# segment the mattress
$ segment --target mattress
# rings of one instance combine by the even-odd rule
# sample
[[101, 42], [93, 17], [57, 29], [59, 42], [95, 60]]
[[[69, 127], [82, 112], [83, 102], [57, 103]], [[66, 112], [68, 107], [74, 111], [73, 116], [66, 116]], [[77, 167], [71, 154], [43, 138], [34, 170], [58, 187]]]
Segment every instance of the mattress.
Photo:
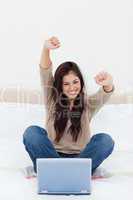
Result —
[[22, 173], [22, 169], [26, 166], [32, 164], [30, 159], [25, 150], [22, 143], [22, 136], [24, 131], [28, 126], [33, 125], [45, 126], [45, 108], [41, 105], [32, 105], [28, 104], [26, 105], [10, 103], [2, 103], [0, 106], [0, 116], [1, 120], [0, 135], [0, 199], [5, 200], [32, 200], [47, 199], [80, 199], [107, 200], [113, 200], [118, 198], [122, 200], [128, 199], [132, 199], [133, 177], [133, 148], [132, 144], [133, 134], [132, 132], [133, 106], [132, 104], [111, 105], [105, 105], [100, 111], [94, 118], [91, 124], [92, 135], [93, 134], [101, 132], [106, 132], [110, 134], [114, 139], [116, 144], [115, 149], [111, 156], [103, 162], [101, 166], [111, 173], [111, 177], [103, 179], [92, 180], [92, 193], [89, 197], [87, 196], [59, 196], [55, 195], [51, 196], [45, 195], [37, 195], [37, 185], [36, 178], [30, 179], [26, 179]]

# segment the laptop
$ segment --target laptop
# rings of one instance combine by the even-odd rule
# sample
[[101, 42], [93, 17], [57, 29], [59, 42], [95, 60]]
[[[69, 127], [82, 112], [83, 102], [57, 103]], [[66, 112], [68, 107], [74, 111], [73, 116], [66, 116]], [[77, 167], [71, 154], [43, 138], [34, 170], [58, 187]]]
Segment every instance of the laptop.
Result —
[[85, 158], [41, 158], [37, 159], [37, 176], [38, 194], [51, 194], [74, 195], [72, 194], [79, 195], [86, 195], [91, 194], [91, 169], [92, 163], [91, 159]]

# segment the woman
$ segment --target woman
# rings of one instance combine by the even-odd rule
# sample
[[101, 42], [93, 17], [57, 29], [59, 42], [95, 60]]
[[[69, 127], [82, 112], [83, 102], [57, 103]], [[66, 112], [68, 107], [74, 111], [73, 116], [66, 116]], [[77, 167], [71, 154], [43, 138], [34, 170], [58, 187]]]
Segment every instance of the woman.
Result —
[[113, 150], [114, 146], [114, 142], [110, 136], [105, 133], [101, 133], [91, 136], [90, 135], [90, 130], [89, 125], [92, 118], [107, 101], [113, 92], [114, 91], [113, 80], [111, 75], [106, 72], [101, 72], [95, 76], [95, 80], [97, 84], [101, 86], [98, 92], [94, 95], [88, 96], [85, 91], [85, 87], [83, 77], [77, 64], [73, 62], [65, 62], [60, 65], [57, 69], [53, 78], [52, 71], [52, 62], [50, 56], [51, 51], [60, 47], [60, 43], [57, 37], [53, 37], [45, 41], [42, 53], [40, 63], [40, 67], [41, 83], [43, 88], [44, 94], [44, 98], [47, 112], [46, 125], [46, 129], [36, 126], [31, 126], [27, 128], [24, 134], [23, 139], [25, 147], [33, 163], [35, 173], [36, 171], [36, 158], [59, 158], [64, 157], [73, 158], [77, 157], [84, 158], [92, 158], [92, 175], [97, 167], [110, 155]]

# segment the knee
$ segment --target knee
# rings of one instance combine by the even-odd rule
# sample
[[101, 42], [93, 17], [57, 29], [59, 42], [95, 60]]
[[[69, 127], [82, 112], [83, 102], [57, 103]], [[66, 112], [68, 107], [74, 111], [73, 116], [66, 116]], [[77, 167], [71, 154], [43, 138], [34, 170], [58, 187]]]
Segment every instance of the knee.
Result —
[[98, 140], [99, 147], [101, 150], [110, 152], [111, 153], [113, 151], [115, 142], [114, 141], [110, 135], [105, 133], [100, 133], [96, 135], [95, 134], [96, 138], [97, 142]]
[[39, 142], [41, 139], [41, 135], [45, 135], [43, 136], [47, 135], [47, 134], [46, 130], [41, 128], [41, 127], [33, 125], [34, 126], [29, 126], [25, 131], [23, 135], [23, 142], [25, 145], [30, 144], [35, 144], [39, 143]]

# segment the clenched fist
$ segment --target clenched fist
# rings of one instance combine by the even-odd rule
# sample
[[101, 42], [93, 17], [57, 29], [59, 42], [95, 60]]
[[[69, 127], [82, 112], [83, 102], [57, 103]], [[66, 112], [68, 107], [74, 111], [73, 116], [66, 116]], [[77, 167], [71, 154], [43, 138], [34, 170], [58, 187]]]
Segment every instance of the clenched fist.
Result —
[[101, 72], [97, 74], [94, 78], [97, 84], [104, 87], [105, 90], [107, 90], [107, 92], [112, 90], [113, 88], [113, 79], [111, 75], [111, 74], [108, 73], [104, 71], [101, 71]]
[[97, 84], [102, 85], [100, 86], [105, 86], [112, 85], [113, 84], [113, 80], [112, 76], [108, 73], [104, 71], [103, 71], [99, 73], [98, 73], [94, 78]]
[[51, 50], [52, 49], [56, 49], [60, 47], [60, 42], [57, 37], [53, 37], [49, 38], [49, 39], [45, 41], [44, 47], [47, 49]]

